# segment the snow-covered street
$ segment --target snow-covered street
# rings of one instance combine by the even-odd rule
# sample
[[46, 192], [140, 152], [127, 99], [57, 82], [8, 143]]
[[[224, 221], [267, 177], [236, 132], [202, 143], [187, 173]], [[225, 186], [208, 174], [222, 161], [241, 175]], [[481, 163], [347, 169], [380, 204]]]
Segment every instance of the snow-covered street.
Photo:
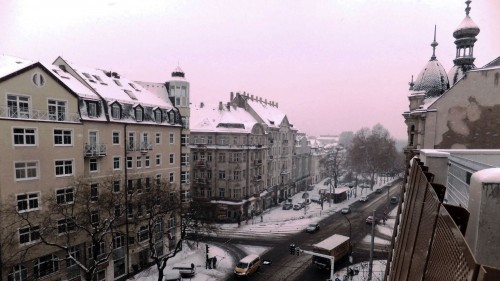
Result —
[[[303, 231], [308, 224], [318, 222], [333, 213], [341, 210], [359, 199], [361, 195], [360, 189], [358, 189], [357, 199], [353, 197], [338, 204], [324, 202], [323, 211], [318, 203], [311, 203], [306, 210], [283, 210], [280, 205], [264, 212], [263, 217], [257, 216], [252, 220], [242, 222], [239, 227], [236, 223], [216, 225], [216, 231], [210, 235], [232, 238], [261, 237], [269, 237], [270, 232], [275, 237], [282, 237]], [[190, 280], [196, 281], [215, 280], [224, 280], [232, 274], [236, 262], [228, 252], [214, 245], [210, 245], [210, 256], [217, 256], [217, 269], [205, 269], [205, 242], [198, 245], [194, 242], [186, 242], [183, 247], [183, 251], [169, 261], [165, 270], [166, 276], [170, 278], [179, 273], [171, 269], [178, 264], [194, 264], [196, 268], [196, 276]], [[389, 215], [385, 224], [376, 224], [376, 231], [375, 244], [382, 246], [389, 245], [394, 223], [394, 209]], [[141, 272], [129, 280], [148, 281], [157, 280], [157, 271], [154, 266]], [[244, 245], [235, 245], [246, 253], [263, 255], [268, 249], [264, 247], [259, 247]], [[357, 267], [360, 273], [351, 280], [363, 280], [367, 275], [367, 262], [351, 266]], [[385, 268], [385, 261], [375, 261], [373, 270], [375, 279], [380, 276]], [[316, 196], [320, 188], [326, 188], [324, 180], [314, 186], [314, 190], [308, 191], [311, 196]], [[374, 186], [373, 191], [368, 188], [362, 189], [362, 195], [368, 195], [387, 183], [383, 183]], [[292, 197], [294, 205], [302, 201], [302, 191]], [[344, 276], [347, 269], [343, 268], [336, 271], [339, 276]], [[363, 243], [369, 244], [372, 236], [368, 235], [363, 239]]]

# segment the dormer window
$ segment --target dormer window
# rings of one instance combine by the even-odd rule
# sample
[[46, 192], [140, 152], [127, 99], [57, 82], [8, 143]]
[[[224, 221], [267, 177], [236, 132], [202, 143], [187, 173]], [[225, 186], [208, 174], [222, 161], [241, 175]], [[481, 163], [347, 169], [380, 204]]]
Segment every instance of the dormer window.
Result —
[[89, 102], [88, 105], [88, 116], [91, 117], [97, 117], [97, 103], [95, 102]]
[[156, 111], [155, 109], [155, 120], [157, 123], [161, 123], [162, 121], [162, 113], [161, 109], [157, 109]]
[[138, 122], [142, 122], [143, 120], [143, 108], [139, 106], [135, 108], [136, 121]]
[[129, 90], [123, 90], [131, 99], [136, 100], [137, 100], [137, 98], [133, 92]]
[[175, 123], [175, 112], [173, 111], [172, 110], [169, 114], [170, 123]]
[[140, 92], [140, 91], [135, 84], [131, 83], [128, 84], [136, 91]]
[[113, 120], [114, 119], [121, 119], [121, 107], [118, 103], [114, 103], [111, 108], [111, 112]]

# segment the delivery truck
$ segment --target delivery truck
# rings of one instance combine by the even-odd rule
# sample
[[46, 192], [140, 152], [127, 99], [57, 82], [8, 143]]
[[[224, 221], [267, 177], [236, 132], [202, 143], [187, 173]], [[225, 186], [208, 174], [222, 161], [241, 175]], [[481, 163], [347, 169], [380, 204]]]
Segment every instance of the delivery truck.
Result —
[[[318, 243], [313, 245], [313, 252], [334, 257], [336, 262], [348, 256], [349, 251], [350, 241], [349, 237], [337, 234], [335, 234]], [[312, 262], [316, 266], [321, 269], [330, 270], [330, 259], [313, 255]]]

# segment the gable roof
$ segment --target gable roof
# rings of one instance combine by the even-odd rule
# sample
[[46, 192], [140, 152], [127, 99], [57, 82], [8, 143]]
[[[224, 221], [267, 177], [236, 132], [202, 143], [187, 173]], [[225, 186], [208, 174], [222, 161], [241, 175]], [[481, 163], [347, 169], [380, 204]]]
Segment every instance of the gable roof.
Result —
[[190, 130], [193, 132], [221, 132], [244, 133], [251, 133], [253, 128], [258, 122], [251, 114], [244, 109], [238, 107], [219, 104], [218, 106], [214, 105], [191, 105], [191, 112]]

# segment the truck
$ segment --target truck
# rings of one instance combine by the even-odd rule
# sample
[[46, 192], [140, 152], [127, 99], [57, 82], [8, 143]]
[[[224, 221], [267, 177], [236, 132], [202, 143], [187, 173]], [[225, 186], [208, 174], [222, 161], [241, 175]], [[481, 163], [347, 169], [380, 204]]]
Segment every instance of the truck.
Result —
[[[350, 241], [349, 237], [337, 234], [335, 234], [318, 243], [313, 245], [313, 253], [323, 254], [324, 255], [333, 256], [335, 261], [341, 260], [347, 256], [349, 252], [350, 245]], [[324, 257], [317, 256], [313, 254], [312, 263], [320, 269], [330, 270], [331, 264], [331, 260]]]

